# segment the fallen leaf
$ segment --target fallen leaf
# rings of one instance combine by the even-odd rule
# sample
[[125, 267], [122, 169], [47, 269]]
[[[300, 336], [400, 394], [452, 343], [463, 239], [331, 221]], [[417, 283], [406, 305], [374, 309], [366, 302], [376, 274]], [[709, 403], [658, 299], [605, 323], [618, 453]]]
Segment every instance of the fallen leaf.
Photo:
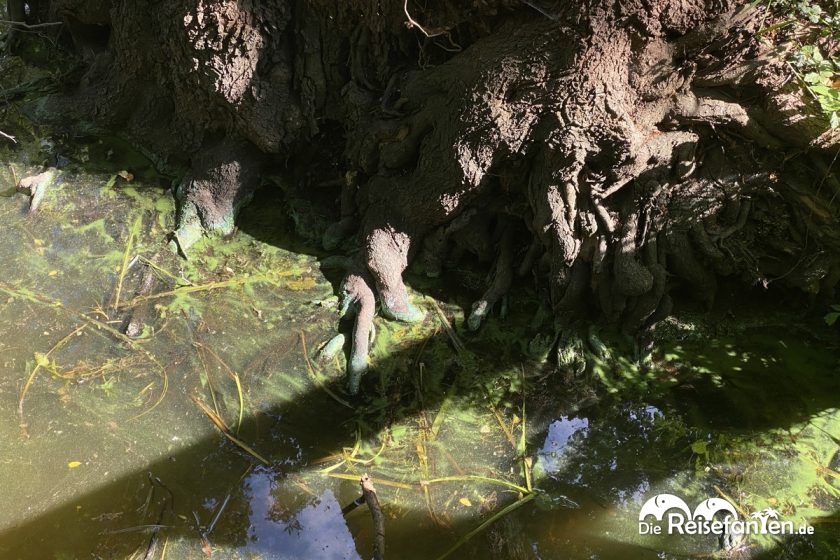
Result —
[[129, 182], [133, 181], [134, 177], [133, 174], [125, 170], [122, 170], [117, 173], [118, 176], [122, 178], [126, 181]]
[[459, 499], [459, 503], [464, 506], [467, 507], [471, 507], [472, 505], [471, 501], [467, 498], [463, 497]]
[[73, 469], [78, 467], [81, 466], [82, 463], [78, 461], [72, 461], [68, 463], [68, 468]]

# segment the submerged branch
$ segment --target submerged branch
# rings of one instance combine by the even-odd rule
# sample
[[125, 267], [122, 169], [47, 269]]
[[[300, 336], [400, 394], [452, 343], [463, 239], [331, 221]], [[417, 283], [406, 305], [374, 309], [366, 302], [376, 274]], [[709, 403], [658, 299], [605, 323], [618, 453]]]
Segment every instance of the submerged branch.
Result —
[[368, 474], [364, 474], [360, 481], [363, 497], [370, 510], [374, 526], [374, 560], [384, 560], [385, 542], [384, 516], [371, 478]]
[[270, 465], [269, 461], [262, 456], [252, 448], [241, 440], [234, 436], [229, 430], [227, 426], [219, 416], [203, 402], [192, 395], [191, 398], [201, 410], [213, 423], [225, 437], [245, 452], [265, 465]]

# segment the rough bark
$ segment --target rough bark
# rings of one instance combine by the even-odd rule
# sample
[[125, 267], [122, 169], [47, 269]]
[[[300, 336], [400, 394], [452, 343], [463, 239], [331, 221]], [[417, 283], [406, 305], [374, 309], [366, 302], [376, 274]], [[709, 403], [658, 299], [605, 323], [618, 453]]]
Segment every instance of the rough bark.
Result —
[[493, 272], [469, 319], [474, 329], [511, 286], [514, 270], [545, 287], [561, 331], [583, 317], [597, 316], [635, 335], [669, 311], [675, 286], [711, 306], [720, 276], [736, 276], [748, 284], [779, 284], [832, 298], [840, 275], [837, 175], [831, 169], [839, 137], [798, 88], [768, 41], [756, 35], [764, 12], [735, 0], [690, 0], [542, 2], [436, 0], [428, 2], [205, 0], [143, 1], [53, 0], [53, 16], [66, 19], [74, 43], [89, 67], [74, 96], [57, 98], [42, 108], [46, 114], [61, 109], [105, 127], [118, 128], [166, 165], [189, 166], [182, 188], [182, 224], [176, 236], [185, 251], [197, 231], [230, 231], [235, 210], [258, 183], [261, 165], [278, 166], [302, 184], [336, 184], [335, 225], [325, 232], [324, 246], [337, 251], [345, 237], [357, 240], [362, 252], [341, 290], [359, 308], [350, 367], [354, 381], [364, 371], [375, 293], [385, 316], [410, 322], [424, 316], [411, 302], [401, 276], [418, 254], [430, 276], [467, 252], [488, 263]]

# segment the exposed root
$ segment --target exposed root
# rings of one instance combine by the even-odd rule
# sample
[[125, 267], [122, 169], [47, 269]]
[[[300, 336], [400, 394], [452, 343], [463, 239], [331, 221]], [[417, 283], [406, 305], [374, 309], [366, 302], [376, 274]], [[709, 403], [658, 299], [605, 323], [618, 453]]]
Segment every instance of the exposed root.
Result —
[[621, 237], [618, 241], [614, 261], [614, 273], [616, 280], [615, 289], [618, 294], [628, 297], [640, 296], [650, 291], [653, 285], [653, 276], [650, 271], [637, 260], [637, 233], [638, 215], [632, 210], [623, 217]]
[[342, 185], [340, 201], [340, 208], [341, 216], [339, 221], [329, 227], [323, 237], [322, 244], [325, 250], [333, 250], [337, 248], [343, 240], [350, 236], [355, 231], [358, 226], [356, 214], [357, 210], [356, 205], [356, 199], [358, 187], [357, 173], [348, 172]]
[[177, 229], [174, 233], [173, 240], [182, 254], [186, 254], [189, 248], [204, 235], [228, 235], [233, 233], [235, 216], [239, 209], [249, 201], [259, 182], [259, 161], [254, 154], [254, 150], [241, 141], [227, 137], [206, 147], [194, 158], [191, 172], [183, 181], [176, 194], [180, 204]]
[[450, 223], [435, 230], [425, 238], [421, 257], [424, 267], [426, 275], [430, 277], [438, 277], [445, 265], [445, 258], [447, 254], [448, 244], [452, 235], [457, 233], [464, 229], [469, 223], [471, 219], [476, 213], [474, 209], [470, 209], [457, 217]]
[[351, 272], [344, 278], [340, 290], [342, 299], [341, 310], [342, 315], [350, 313], [355, 314], [355, 320], [351, 343], [350, 358], [347, 364], [348, 382], [348, 392], [352, 395], [357, 395], [362, 377], [369, 367], [369, 345], [371, 337], [375, 312], [375, 300], [373, 292], [368, 284], [361, 275]]
[[21, 179], [18, 185], [18, 189], [30, 195], [30, 207], [28, 212], [29, 216], [34, 216], [39, 210], [46, 194], [49, 189], [53, 186], [58, 175], [58, 170], [54, 168], [50, 168], [45, 171], [35, 176], [25, 177]]
[[512, 225], [507, 223], [501, 226], [502, 230], [497, 257], [490, 286], [479, 300], [473, 303], [467, 322], [469, 329], [474, 331], [478, 329], [493, 307], [502, 297], [506, 295], [512, 283], [513, 274], [514, 233]]
[[534, 238], [528, 248], [516, 272], [516, 277], [523, 277], [529, 274], [537, 261], [541, 257], [544, 247], [538, 238]]
[[410, 303], [408, 293], [401, 276], [408, 264], [408, 254], [410, 246], [410, 236], [405, 233], [395, 231], [389, 228], [374, 229], [366, 238], [366, 264], [373, 278], [379, 298], [383, 315], [392, 319], [407, 322], [415, 322], [421, 320], [426, 316], [419, 308]]

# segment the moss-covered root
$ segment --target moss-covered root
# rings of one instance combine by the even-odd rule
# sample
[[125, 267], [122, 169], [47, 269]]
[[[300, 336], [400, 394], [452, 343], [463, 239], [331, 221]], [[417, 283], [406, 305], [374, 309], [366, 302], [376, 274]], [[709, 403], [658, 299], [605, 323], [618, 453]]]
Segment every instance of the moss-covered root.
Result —
[[352, 395], [358, 394], [362, 377], [369, 367], [369, 349], [370, 339], [373, 327], [373, 319], [375, 312], [375, 299], [372, 289], [361, 275], [351, 272], [343, 280], [340, 290], [342, 301], [341, 314], [355, 313], [355, 321], [351, 343], [350, 358], [347, 365], [348, 383], [348, 392]]
[[179, 205], [178, 225], [173, 237], [173, 248], [184, 254], [204, 235], [229, 235], [233, 233], [238, 210], [248, 202], [259, 183], [260, 159], [253, 148], [243, 141], [229, 137], [203, 148], [194, 158], [190, 174], [184, 178], [176, 192]]

